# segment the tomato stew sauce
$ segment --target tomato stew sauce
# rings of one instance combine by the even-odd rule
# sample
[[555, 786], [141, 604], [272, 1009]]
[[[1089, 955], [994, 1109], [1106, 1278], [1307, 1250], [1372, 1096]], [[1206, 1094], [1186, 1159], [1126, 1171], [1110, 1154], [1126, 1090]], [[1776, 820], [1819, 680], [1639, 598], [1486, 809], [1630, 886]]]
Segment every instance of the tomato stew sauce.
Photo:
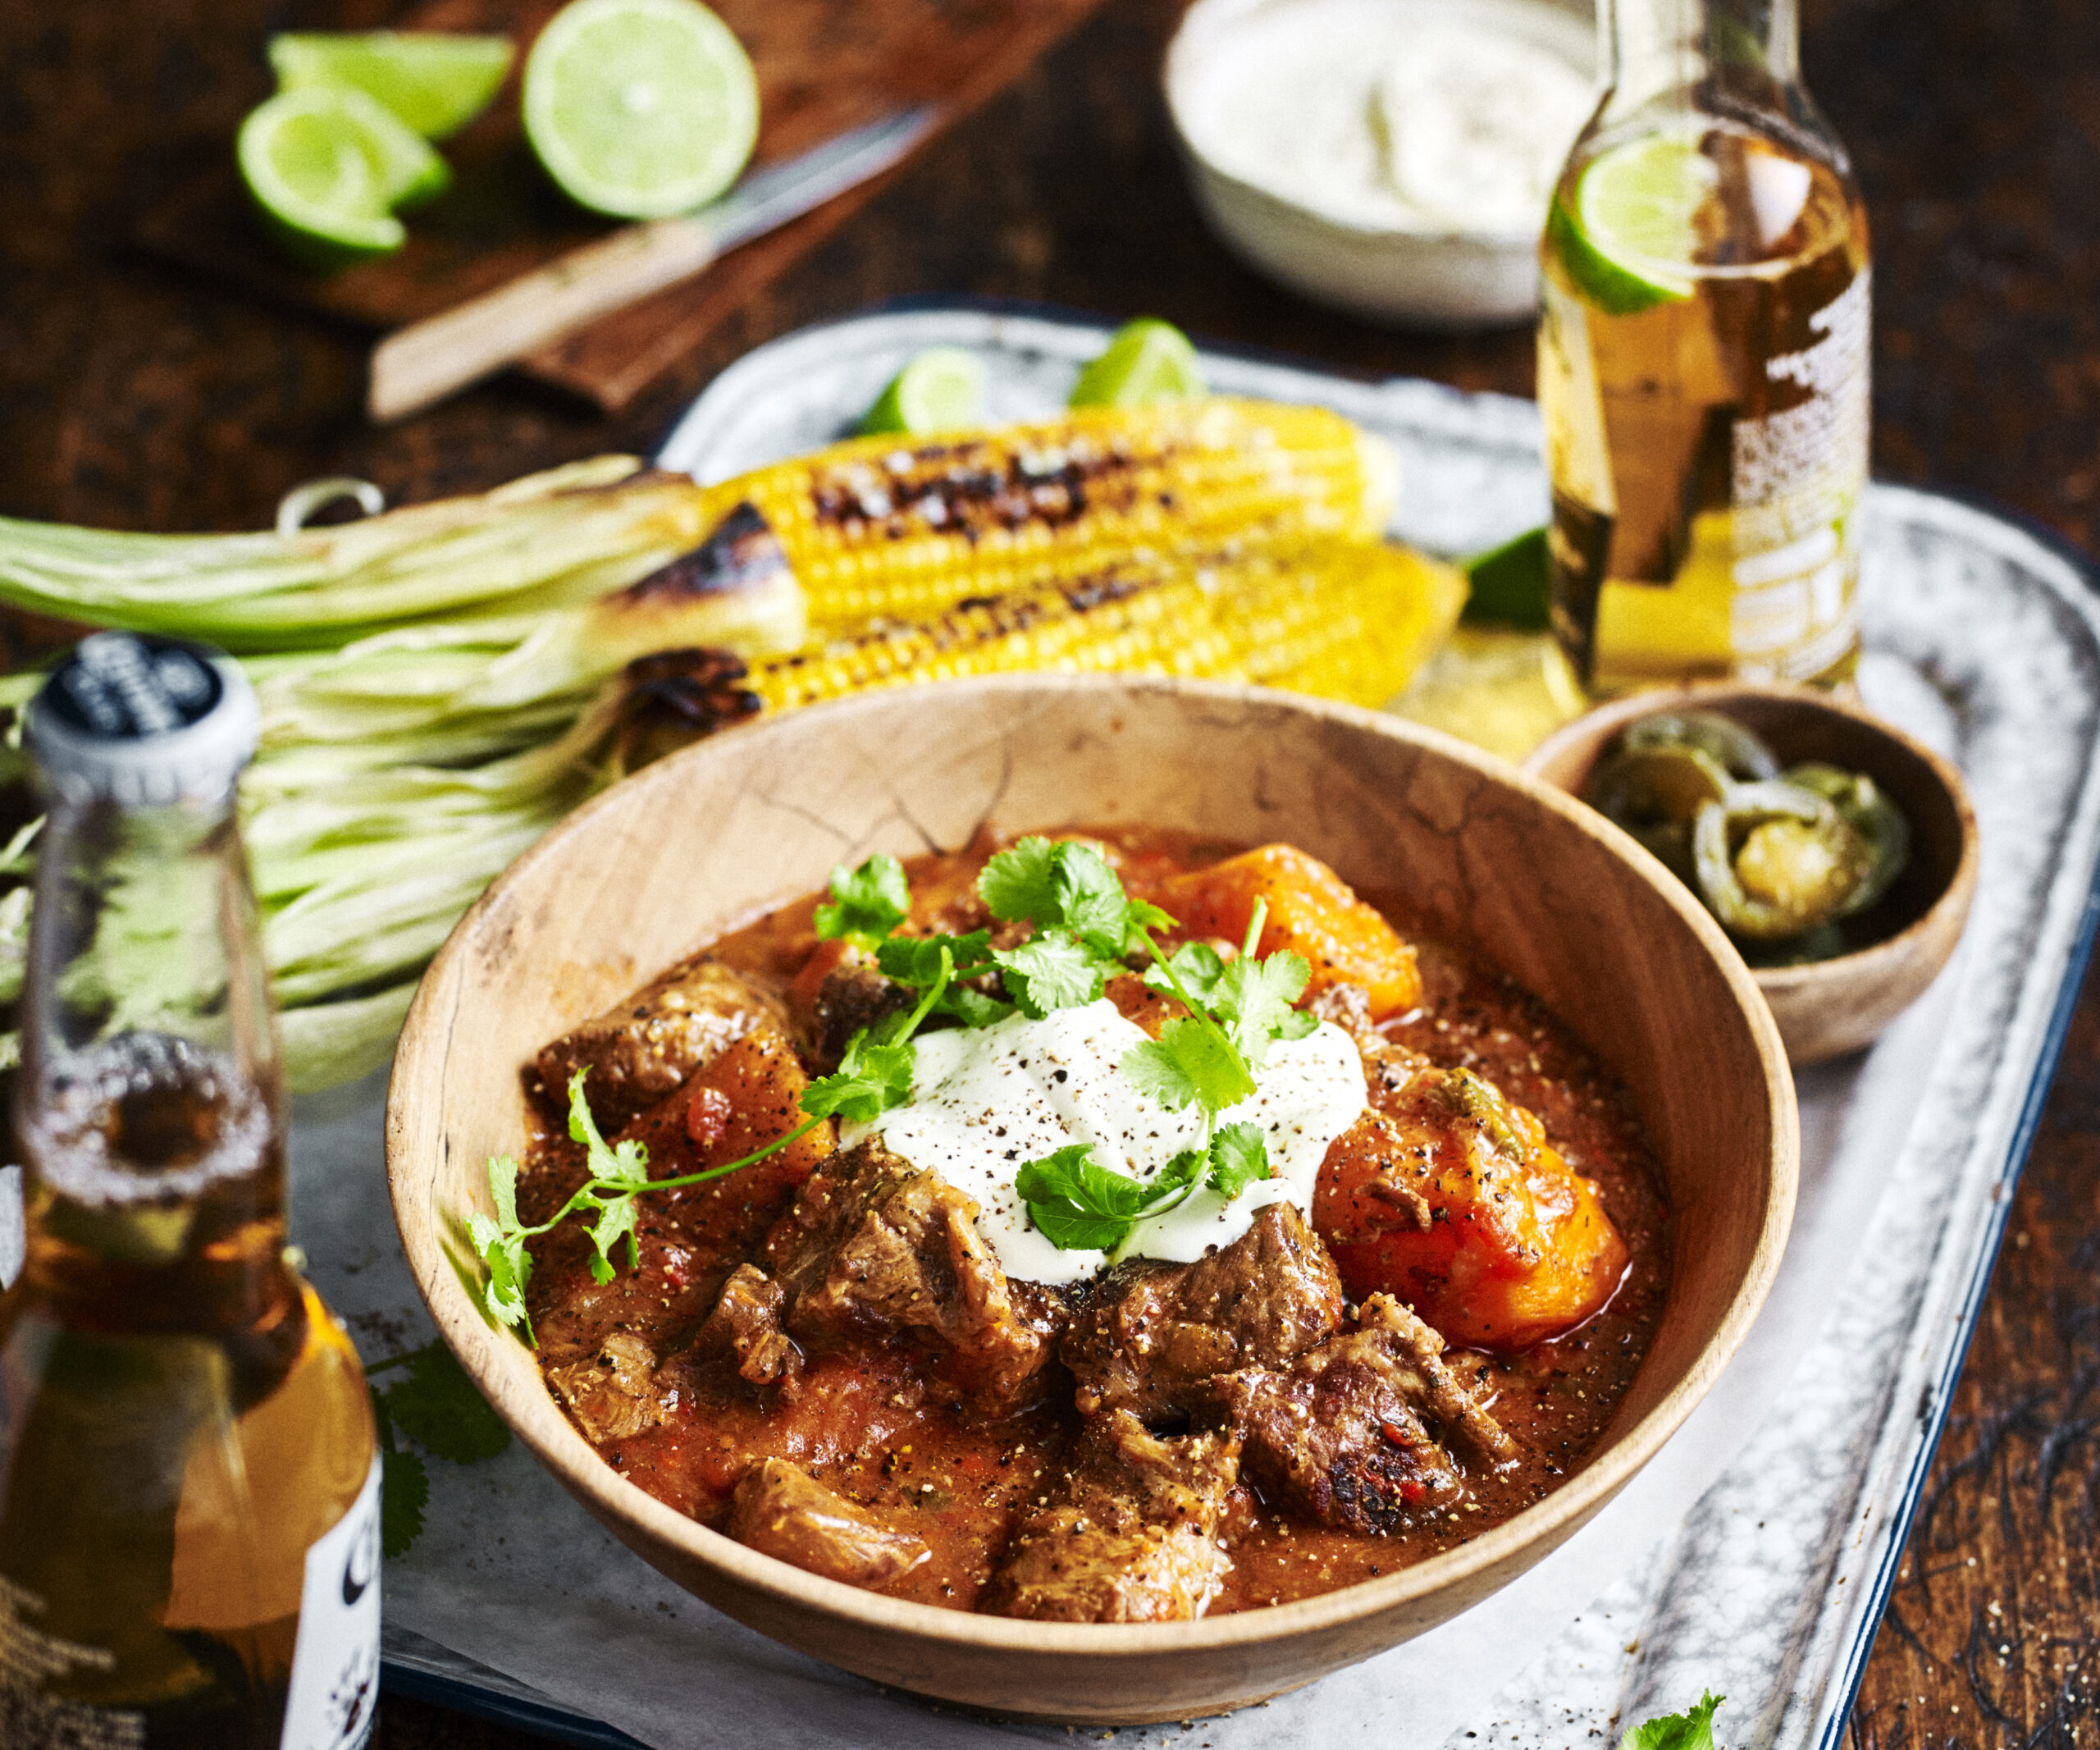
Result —
[[[798, 1174], [774, 1158], [711, 1184], [641, 1199], [641, 1268], [595, 1284], [574, 1222], [537, 1241], [530, 1300], [550, 1386], [609, 1464], [654, 1496], [710, 1525], [724, 1526], [739, 1480], [767, 1458], [785, 1459], [874, 1518], [922, 1539], [931, 1556], [881, 1588], [890, 1595], [961, 1610], [975, 1608], [1020, 1519], [1053, 1500], [1081, 1426], [1071, 1374], [1052, 1360], [1022, 1409], [988, 1419], [938, 1390], [922, 1348], [870, 1339], [810, 1355], [794, 1391], [754, 1387], [678, 1362], [736, 1265], [765, 1258], [765, 1234], [792, 1201]], [[1511, 1353], [1490, 1354], [1452, 1341], [1445, 1359], [1516, 1445], [1513, 1461], [1470, 1469], [1458, 1505], [1377, 1536], [1333, 1528], [1240, 1481], [1217, 1528], [1230, 1560], [1208, 1614], [1265, 1606], [1354, 1584], [1460, 1545], [1542, 1498], [1582, 1463], [1610, 1421], [1651, 1340], [1670, 1282], [1670, 1225], [1656, 1167], [1621, 1089], [1542, 1006], [1508, 981], [1411, 931], [1399, 895], [1363, 894], [1416, 945], [1423, 988], [1419, 1006], [1378, 1025], [1378, 1035], [1447, 1070], [1469, 1069], [1541, 1122], [1552, 1151], [1594, 1186], [1630, 1259], [1607, 1304], [1572, 1330]], [[811, 895], [723, 936], [707, 952], [801, 1016], [838, 951], [813, 934]], [[965, 931], [983, 923], [974, 882], [997, 841], [908, 861], [915, 929]], [[542, 1221], [579, 1181], [582, 1151], [565, 1137], [555, 1089], [527, 1075], [541, 1121], [519, 1187], [524, 1219]], [[1215, 865], [1241, 848], [1148, 830], [1086, 833], [1105, 847], [1134, 896], [1175, 875]], [[709, 1163], [694, 1140], [700, 1105], [681, 1090], [625, 1126], [650, 1145], [651, 1177], [664, 1177]], [[621, 1338], [637, 1341], [629, 1380], [645, 1410], [586, 1414], [589, 1392], [621, 1373]], [[781, 1133], [795, 1113], [728, 1113], [743, 1128], [713, 1155]]]

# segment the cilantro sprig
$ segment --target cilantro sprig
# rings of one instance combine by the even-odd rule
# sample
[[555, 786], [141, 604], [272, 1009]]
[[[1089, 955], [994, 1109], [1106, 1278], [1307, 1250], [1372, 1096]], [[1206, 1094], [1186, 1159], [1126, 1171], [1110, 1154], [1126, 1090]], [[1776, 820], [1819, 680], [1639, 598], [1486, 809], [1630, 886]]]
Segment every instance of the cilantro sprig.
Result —
[[590, 1267], [597, 1282], [609, 1282], [616, 1273], [614, 1254], [624, 1241], [629, 1268], [640, 1268], [637, 1197], [701, 1184], [737, 1172], [786, 1148], [833, 1116], [863, 1123], [910, 1099], [914, 1067], [910, 1039], [948, 991], [955, 970], [951, 947], [934, 943], [933, 973], [915, 1007], [855, 1034], [833, 1074], [810, 1082], [800, 1099], [804, 1121], [773, 1141], [732, 1163], [652, 1181], [647, 1172], [647, 1147], [636, 1138], [608, 1145], [591, 1112], [583, 1090], [587, 1070], [579, 1069], [569, 1081], [569, 1135], [585, 1148], [587, 1177], [551, 1218], [537, 1224], [524, 1224], [517, 1210], [518, 1163], [509, 1156], [492, 1158], [486, 1167], [495, 1215], [472, 1213], [465, 1222], [470, 1241], [489, 1273], [482, 1295], [490, 1316], [536, 1343], [524, 1293], [534, 1267], [527, 1243], [577, 1214], [591, 1218], [585, 1230], [591, 1247]]
[[877, 852], [856, 868], [835, 867], [828, 883], [833, 899], [815, 907], [815, 925], [819, 939], [844, 939], [870, 951], [907, 918], [911, 902], [906, 874], [897, 857]]
[[1241, 954], [1229, 962], [1207, 943], [1186, 943], [1147, 971], [1147, 985], [1176, 997], [1191, 1012], [1189, 1017], [1168, 1022], [1158, 1039], [1134, 1048], [1122, 1064], [1126, 1076], [1163, 1103], [1178, 1109], [1199, 1103], [1212, 1116], [1255, 1093], [1253, 1071], [1263, 1065], [1274, 1040], [1303, 1039], [1317, 1026], [1317, 1017], [1291, 1007], [1309, 983], [1310, 966], [1301, 956], [1285, 951], [1261, 960], [1255, 953], [1266, 919], [1266, 901], [1257, 900]]
[[1103, 1167], [1093, 1159], [1091, 1145], [1073, 1145], [1020, 1166], [1014, 1181], [1037, 1228], [1060, 1250], [1095, 1250], [1117, 1255], [1141, 1223], [1177, 1209], [1199, 1187], [1208, 1186], [1230, 1201], [1253, 1183], [1271, 1176], [1263, 1131], [1255, 1124], [1235, 1123], [1218, 1127], [1206, 1147], [1180, 1152], [1149, 1181]]
[[1714, 1716], [1725, 1697], [1706, 1692], [1700, 1702], [1682, 1714], [1659, 1716], [1629, 1727], [1621, 1738], [1619, 1750], [1715, 1750], [1716, 1741], [1713, 1729]]
[[[510, 1446], [510, 1432], [441, 1340], [372, 1362], [366, 1368], [378, 1444], [386, 1456], [381, 1483], [381, 1520], [382, 1552], [390, 1559], [404, 1555], [422, 1530], [430, 1487], [425, 1454], [458, 1464], [477, 1464], [499, 1455]], [[381, 1384], [379, 1377], [397, 1368], [405, 1371]]]
[[1230, 962], [1207, 944], [1186, 944], [1165, 956], [1153, 937], [1176, 921], [1156, 906], [1131, 898], [1098, 848], [1084, 842], [1028, 837], [992, 857], [979, 877], [979, 892], [995, 921], [1029, 924], [1029, 937], [1012, 948], [993, 948], [989, 930], [920, 937], [897, 934], [911, 916], [909, 884], [901, 862], [883, 852], [834, 871], [812, 918], [816, 934], [873, 954], [882, 974], [916, 997], [913, 1005], [856, 1033], [833, 1074], [810, 1082], [800, 1100], [804, 1122], [765, 1146], [722, 1166], [652, 1181], [646, 1146], [633, 1138], [608, 1145], [587, 1106], [582, 1070], [569, 1082], [569, 1135], [586, 1149], [586, 1180], [547, 1221], [526, 1225], [517, 1213], [517, 1162], [504, 1155], [486, 1167], [495, 1214], [470, 1213], [467, 1234], [487, 1272], [482, 1297], [491, 1318], [535, 1341], [526, 1296], [534, 1264], [527, 1243], [574, 1216], [586, 1217], [593, 1277], [609, 1282], [623, 1241], [629, 1268], [639, 1268], [637, 1198], [727, 1177], [780, 1151], [830, 1117], [864, 1124], [909, 1101], [915, 1081], [915, 1035], [936, 1015], [983, 1028], [1020, 1012], [1032, 1019], [1099, 999], [1107, 980], [1143, 957], [1148, 984], [1174, 996], [1187, 1011], [1123, 1058], [1123, 1073], [1168, 1107], [1204, 1109], [1206, 1139], [1146, 1182], [1099, 1166], [1081, 1145], [1023, 1167], [1016, 1182], [1039, 1227], [1062, 1249], [1116, 1250], [1141, 1222], [1176, 1207], [1201, 1185], [1230, 1199], [1271, 1172], [1261, 1131], [1251, 1124], [1216, 1125], [1217, 1116], [1256, 1092], [1254, 1076], [1275, 1040], [1303, 1038], [1317, 1021], [1291, 1007], [1310, 979], [1307, 962], [1294, 953], [1256, 957], [1267, 907], [1258, 902], [1243, 952]]

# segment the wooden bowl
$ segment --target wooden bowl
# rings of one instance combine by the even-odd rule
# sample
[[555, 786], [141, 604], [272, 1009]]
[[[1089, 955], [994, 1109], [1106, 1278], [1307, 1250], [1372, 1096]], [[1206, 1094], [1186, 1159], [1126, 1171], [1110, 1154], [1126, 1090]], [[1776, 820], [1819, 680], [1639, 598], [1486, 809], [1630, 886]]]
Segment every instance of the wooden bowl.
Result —
[[[1016, 675], [873, 693], [738, 730], [651, 766], [582, 809], [522, 857], [460, 923], [422, 981], [394, 1066], [387, 1119], [387, 1168], [399, 1227], [420, 1289], [448, 1343], [518, 1436], [614, 1536], [707, 1602], [790, 1646], [883, 1684], [1007, 1716], [1111, 1724], [1173, 1720], [1244, 1706], [1380, 1652], [1478, 1602], [1564, 1542], [1617, 1492], [1679, 1425], [1734, 1351], [1761, 1304], [1783, 1250], [1794, 1198], [1798, 1136], [1792, 1082], [1770, 1016], [1714, 921], [1674, 880], [1593, 813], [1490, 756], [1386, 715], [1249, 688], [1157, 680]], [[1496, 963], [1550, 1005], [1627, 1084], [1661, 1163], [1674, 1213], [1675, 1277], [1652, 1349], [1598, 1450], [1549, 1498], [1460, 1548], [1366, 1584], [1276, 1608], [1174, 1624], [1069, 1625], [948, 1612], [819, 1579], [745, 1548], [643, 1493], [600, 1460], [550, 1398], [530, 1350], [483, 1318], [457, 1224], [488, 1201], [484, 1163], [524, 1139], [519, 1067], [542, 1044], [728, 926], [820, 883], [835, 862], [961, 844], [986, 820], [1008, 829], [1144, 822], [1248, 843], [1286, 839], [1331, 862], [1349, 880], [1406, 891], [1435, 933]]]
[[1632, 721], [1660, 711], [1687, 707], [1714, 711], [1738, 721], [1764, 740], [1785, 765], [1815, 759], [1871, 776], [1905, 815], [1914, 839], [1908, 866], [1883, 900], [1846, 927], [1861, 941], [1856, 951], [1810, 965], [1755, 970], [1752, 976], [1772, 1011], [1792, 1063], [1806, 1066], [1843, 1055], [1871, 1042], [1933, 982], [1957, 946], [1974, 898], [1979, 866], [1978, 828], [1965, 786], [1955, 767], [1932, 751], [1864, 710], [1816, 689], [1775, 685], [1714, 683], [1622, 699], [1586, 715], [1544, 742], [1525, 761], [1525, 771], [1578, 797], [1605, 747]]

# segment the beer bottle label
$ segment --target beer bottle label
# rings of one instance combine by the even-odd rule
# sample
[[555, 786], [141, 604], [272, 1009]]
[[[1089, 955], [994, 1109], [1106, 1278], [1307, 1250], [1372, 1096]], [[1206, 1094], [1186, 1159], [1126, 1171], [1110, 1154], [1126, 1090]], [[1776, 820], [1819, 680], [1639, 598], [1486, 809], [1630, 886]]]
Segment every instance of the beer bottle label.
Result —
[[1840, 295], [1809, 317], [1812, 340], [1803, 349], [1766, 360], [1765, 378], [1791, 394], [1784, 409], [1736, 421], [1732, 431], [1733, 583], [1730, 624], [1737, 674], [1756, 680], [1806, 680], [1830, 668], [1856, 643], [1856, 509], [1868, 477], [1870, 273], [1863, 268]]
[[364, 1750], [374, 1727], [379, 1678], [381, 1615], [380, 1458], [375, 1456], [364, 1486], [353, 1506], [306, 1554], [302, 1600], [281, 1743], [282, 1750]]

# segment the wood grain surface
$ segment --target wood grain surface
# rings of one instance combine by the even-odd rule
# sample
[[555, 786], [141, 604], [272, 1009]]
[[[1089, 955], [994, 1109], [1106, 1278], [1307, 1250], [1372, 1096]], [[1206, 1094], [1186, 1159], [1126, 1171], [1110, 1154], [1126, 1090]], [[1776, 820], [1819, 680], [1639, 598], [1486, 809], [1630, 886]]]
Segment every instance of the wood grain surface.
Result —
[[[484, 387], [384, 434], [362, 424], [362, 349], [341, 327], [226, 294], [127, 251], [132, 226], [197, 157], [223, 151], [240, 114], [267, 89], [260, 44], [272, 29], [379, 27], [409, 10], [388, 0], [109, 0], [62, 7], [19, 0], [0, 11], [0, 513], [159, 530], [261, 527], [285, 487], [319, 473], [363, 473], [401, 499], [474, 488], [600, 448], [645, 448], [716, 371], [766, 337], [892, 295], [954, 291], [1040, 298], [1116, 312], [1154, 311], [1213, 338], [1298, 352], [1365, 374], [1410, 371], [1469, 387], [1530, 393], [1529, 335], [1411, 339], [1324, 314], [1255, 280], [1209, 239], [1183, 185], [1153, 80], [1179, 0], [1112, 0], [1024, 78], [919, 158], [790, 272], [759, 290], [613, 418], [511, 381]], [[1805, 0], [1804, 60], [1817, 100], [1851, 148], [1876, 225], [1876, 468], [1888, 477], [1987, 496], [2089, 548], [2100, 524], [2100, 7], [2069, 0]], [[2100, 1744], [2100, 1577], [2093, 1548], [2100, 1462], [2100, 977], [2088, 980], [1903, 1573], [1851, 1721], [1858, 1750], [2061, 1750]], [[381, 1714], [380, 1750], [520, 1750], [539, 1739], [393, 1699]]]
[[[619, 228], [564, 200], [534, 162], [518, 116], [523, 57], [560, 0], [430, 0], [387, 23], [405, 29], [495, 33], [512, 38], [518, 53], [500, 94], [477, 121], [441, 147], [455, 178], [447, 193], [410, 217], [409, 242], [396, 254], [329, 274], [308, 273], [287, 261], [259, 232], [224, 140], [212, 139], [184, 157], [189, 168], [144, 212], [132, 235], [145, 250], [251, 290], [381, 331], [436, 316], [548, 265]], [[761, 123], [753, 165], [775, 165], [902, 107], [932, 106], [938, 128], [952, 123], [1006, 85], [1099, 1], [1096, 0], [718, 0], [718, 9], [751, 56], [760, 89]], [[733, 254], [717, 267], [633, 302], [532, 353], [521, 368], [607, 410], [619, 409], [752, 293], [826, 237], [876, 190], [878, 176]]]

